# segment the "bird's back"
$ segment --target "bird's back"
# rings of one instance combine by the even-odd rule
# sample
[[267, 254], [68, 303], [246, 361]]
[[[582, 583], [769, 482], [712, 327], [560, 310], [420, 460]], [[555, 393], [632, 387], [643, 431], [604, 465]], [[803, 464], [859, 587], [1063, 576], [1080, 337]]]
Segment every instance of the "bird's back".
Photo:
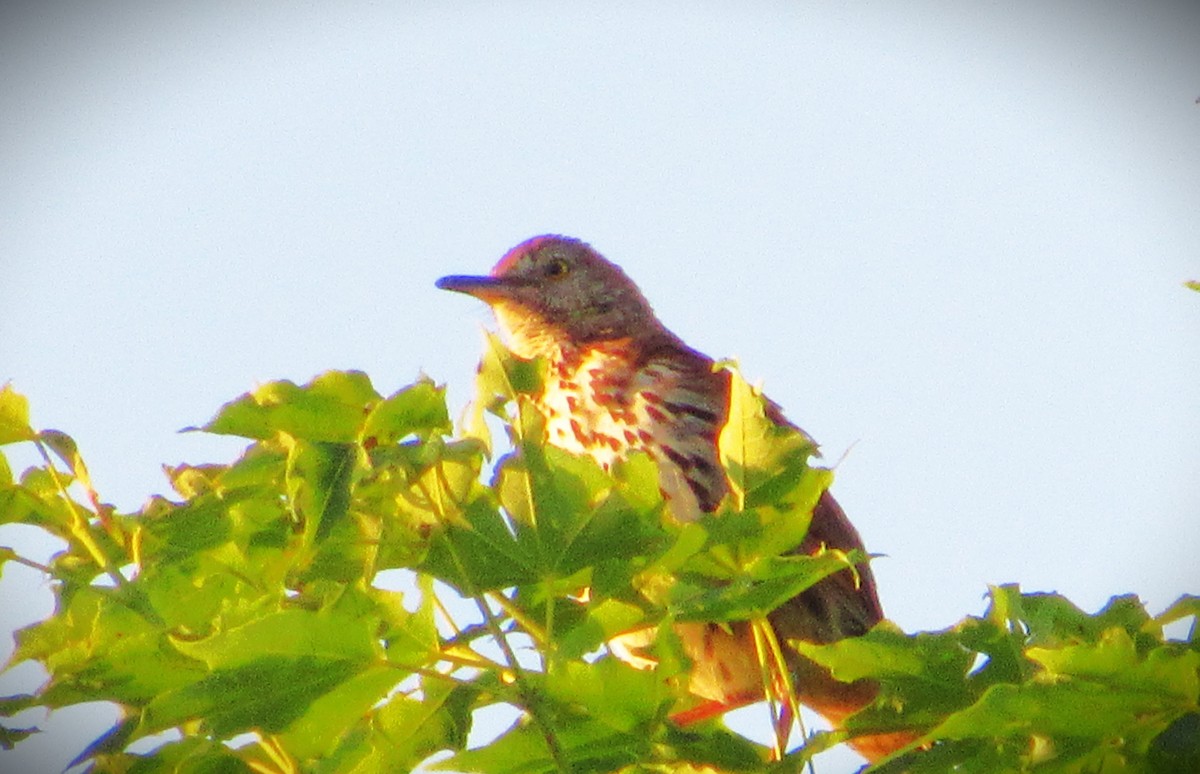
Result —
[[[729, 488], [718, 453], [718, 438], [728, 416], [730, 373], [713, 367], [713, 361], [668, 334], [646, 342], [633, 339], [600, 342], [566, 351], [551, 359], [549, 376], [538, 404], [547, 420], [548, 442], [574, 453], [589, 454], [604, 468], [635, 451], [645, 451], [660, 464], [660, 486], [676, 519], [689, 520], [716, 509]], [[870, 567], [863, 565], [856, 574], [846, 569], [795, 597], [770, 616], [781, 638], [825, 643], [864, 633], [883, 617]], [[824, 492], [815, 508], [807, 537], [796, 551], [810, 554], [823, 546], [847, 551], [864, 548], [860, 537], [832, 495]], [[768, 414], [775, 422], [791, 426], [773, 403], [768, 405]]]

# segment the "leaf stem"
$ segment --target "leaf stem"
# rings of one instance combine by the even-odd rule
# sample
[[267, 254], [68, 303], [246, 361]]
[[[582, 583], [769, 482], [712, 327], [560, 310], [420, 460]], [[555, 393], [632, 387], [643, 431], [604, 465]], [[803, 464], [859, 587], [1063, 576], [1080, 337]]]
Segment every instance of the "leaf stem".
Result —
[[510, 600], [502, 594], [490, 593], [484, 596], [493, 601], [527, 633], [539, 646], [544, 647], [548, 644], [546, 632]]
[[0, 547], [0, 554], [4, 554], [1, 558], [5, 561], [10, 561], [36, 570], [46, 575], [52, 575], [53, 571], [50, 567], [26, 558], [16, 553], [11, 547]]
[[[277, 767], [273, 770], [282, 774], [296, 774], [297, 769], [294, 761], [275, 736], [264, 737], [260, 735], [258, 741], [260, 747]], [[263, 771], [271, 771], [264, 767]]]
[[[768, 700], [775, 731], [775, 753], [780, 761], [786, 753], [791, 722], [798, 723], [802, 736], [806, 734], [794, 685], [775, 631], [766, 617], [757, 617], [750, 622], [757, 655], [762, 673], [764, 693]], [[780, 713], [776, 704], [782, 698], [786, 712]], [[781, 720], [785, 716], [789, 718], [788, 727], [783, 727]]]
[[82, 507], [71, 497], [42, 441], [35, 440], [35, 444], [46, 465], [47, 470], [64, 500], [72, 517], [69, 526], [71, 536], [79, 542], [95, 563], [119, 587], [124, 587], [127, 581], [103, 551], [92, 535], [90, 521], [82, 512]]
[[564, 774], [569, 774], [571, 769], [566, 762], [554, 731], [546, 721], [540, 710], [540, 699], [535, 693], [528, 691], [524, 670], [519, 663], [516, 655], [486, 602], [486, 598], [482, 596], [473, 596], [489, 629], [504, 654], [513, 673], [517, 690], [530, 715], [541, 731], [551, 757], [557, 769]]
[[[543, 716], [540, 707], [541, 702], [536, 694], [528, 690], [528, 681], [513, 649], [489, 605], [484, 594], [470, 589], [467, 593], [479, 610], [486, 628], [501, 650], [513, 675], [514, 685], [522, 704], [542, 734], [556, 769], [563, 774], [569, 774], [571, 769], [564, 757], [559, 743], [553, 729]], [[458, 570], [466, 579], [470, 577], [453, 545], [447, 541], [448, 551]]]

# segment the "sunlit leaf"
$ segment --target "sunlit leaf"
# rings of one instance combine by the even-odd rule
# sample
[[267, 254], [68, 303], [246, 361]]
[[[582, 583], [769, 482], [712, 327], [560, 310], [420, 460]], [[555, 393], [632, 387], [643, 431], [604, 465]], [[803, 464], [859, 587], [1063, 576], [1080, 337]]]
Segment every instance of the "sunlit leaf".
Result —
[[90, 475], [76, 444], [73, 438], [60, 431], [54, 430], [44, 430], [38, 434], [38, 440], [53, 451], [68, 467], [75, 479], [89, 492], [93, 491]]
[[433, 381], [424, 380], [398, 391], [372, 408], [365, 421], [363, 436], [381, 445], [393, 444], [412, 434], [426, 435], [434, 433], [449, 433], [452, 428], [445, 402], [445, 390], [434, 385]]
[[303, 525], [306, 540], [311, 546], [324, 540], [347, 515], [350, 501], [351, 476], [357, 459], [357, 447], [351, 444], [297, 441], [290, 443], [286, 473], [287, 492], [297, 522]]
[[544, 375], [544, 363], [524, 360], [516, 356], [507, 349], [496, 335], [489, 332], [485, 334], [484, 353], [477, 369], [475, 397], [465, 417], [463, 430], [465, 435], [480, 440], [491, 455], [493, 447], [491, 433], [486, 422], [487, 415], [507, 418], [502, 407], [512, 402], [521, 394], [534, 394], [539, 391]]
[[792, 488], [792, 478], [801, 474], [809, 457], [816, 452], [816, 445], [806, 434], [768, 414], [768, 406], [761, 392], [744, 381], [736, 369], [730, 368], [730, 393], [728, 418], [718, 438], [718, 449], [729, 480], [735, 511], [767, 503]]
[[52, 675], [50, 685], [42, 690], [41, 697], [47, 706], [57, 707], [85, 701], [122, 700], [137, 703], [195, 679], [202, 673], [201, 665], [165, 646], [166, 638], [161, 625], [147, 619], [120, 601], [118, 592], [112, 589], [87, 588], [76, 591], [67, 605], [55, 616], [16, 632], [17, 648], [13, 658], [14, 663], [31, 658], [46, 665]]
[[562, 768], [555, 755], [569, 761], [572, 772], [606, 772], [634, 762], [646, 754], [649, 740], [641, 735], [617, 732], [607, 725], [581, 716], [576, 721], [564, 724], [554, 738], [555, 747], [551, 748], [545, 735], [535, 725], [528, 723], [518, 724], [487, 746], [462, 752], [429, 767], [434, 770], [464, 772], [483, 771], [493, 774], [531, 774], [559, 772]]
[[447, 682], [427, 681], [423, 695], [420, 699], [399, 695], [393, 697], [377, 711], [371, 721], [372, 732], [359, 752], [353, 765], [339, 769], [364, 774], [386, 771], [410, 771], [436, 751], [462, 749], [470, 726], [470, 707], [475, 693], [471, 688]]
[[273, 657], [288, 658], [312, 657], [333, 660], [367, 662], [379, 655], [373, 636], [378, 621], [369, 617], [353, 618], [330, 610], [315, 612], [302, 609], [290, 609], [263, 615], [247, 623], [196, 641], [176, 641], [175, 646], [179, 651], [206, 664], [213, 671], [239, 666], [249, 662]]
[[807, 657], [830, 669], [837, 679], [848, 682], [869, 678], [911, 678], [930, 683], [954, 684], [962, 681], [972, 665], [973, 654], [962, 646], [954, 631], [925, 632], [909, 636], [893, 628], [881, 626], [864, 635], [827, 644], [796, 641], [790, 643]]
[[12, 388], [11, 384], [6, 383], [0, 387], [0, 445], [22, 441], [30, 441], [36, 437], [36, 433], [30, 426], [28, 400]]
[[[303, 386], [276, 381], [225, 406], [209, 428], [254, 439], [236, 461], [166, 468], [178, 500], [154, 496], [134, 515], [101, 506], [78, 448], [64, 432], [42, 432], [43, 446], [66, 464], [30, 466], [18, 479], [0, 462], [0, 522], [36, 526], [66, 541], [44, 568], [57, 605], [48, 619], [19, 631], [14, 661], [33, 660], [50, 676], [34, 693], [0, 701], [0, 714], [112, 700], [123, 719], [76, 758], [99, 771], [310, 771], [316, 774], [412, 770], [448, 753], [440, 768], [492, 772], [635, 772], [798, 771], [817, 753], [846, 739], [897, 732], [905, 750], [875, 768], [881, 772], [1191, 772], [1200, 761], [1200, 650], [1193, 636], [1164, 640], [1164, 627], [1200, 614], [1196, 597], [1186, 595], [1156, 617], [1134, 595], [1118, 595], [1093, 614], [1057, 594], [1025, 593], [1015, 583], [991, 587], [988, 610], [940, 631], [905, 634], [884, 621], [862, 636], [819, 645], [795, 638], [787, 617], [810, 598], [796, 596], [833, 573], [852, 574], [867, 558], [861, 551], [796, 554], [832, 473], [807, 464], [816, 448], [751, 387], [731, 373], [731, 415], [720, 445], [734, 493], [717, 512], [683, 524], [666, 514], [654, 460], [638, 454], [608, 470], [545, 444], [543, 421], [534, 404], [545, 364], [516, 358], [493, 339], [481, 365], [474, 421], [503, 425], [514, 447], [485, 484], [484, 429], [452, 438], [442, 388], [425, 378], [383, 400], [362, 373], [329, 371]], [[806, 676], [820, 666], [875, 698], [834, 732], [819, 732], [777, 764], [767, 763], [767, 749], [712, 722], [677, 729], [669, 719], [695, 706], [684, 679], [691, 664], [676, 626], [742, 621], [773, 622], [785, 656]], [[476, 711], [517, 707], [521, 719], [494, 741], [465, 750]], [[0, 442], [31, 440], [24, 398], [0, 391]], [[654, 668], [638, 671], [612, 657], [619, 636]], [[392, 569], [416, 587], [386, 592], [374, 584]], [[148, 751], [144, 737], [169, 729], [180, 738]], [[0, 549], [0, 560], [42, 566], [16, 548]], [[0, 745], [22, 744], [28, 729], [5, 728]], [[247, 731], [257, 741], [233, 749], [223, 742]]]
[[613, 659], [604, 659], [592, 665], [578, 660], [566, 662], [549, 674], [546, 684], [548, 693], [564, 705], [575, 707], [619, 732], [633, 733], [657, 718], [662, 718], [675, 698], [675, 693], [666, 684], [661, 675], [652, 670], [637, 670]]
[[1097, 642], [1053, 648], [1034, 647], [1027, 649], [1027, 656], [1045, 669], [1043, 678], [1049, 681], [1084, 679], [1103, 683], [1112, 687], [1155, 694], [1164, 703], [1176, 701], [1181, 708], [1195, 706], [1200, 697], [1200, 652], [1157, 647], [1144, 659], [1139, 656], [1133, 638], [1122, 628], [1113, 628], [1106, 631]]
[[1131, 700], [1131, 694], [1111, 691], [1092, 683], [1069, 683], [1054, 685], [1032, 683], [1024, 685], [996, 685], [988, 689], [974, 705], [953, 715], [930, 733], [931, 737], [941, 739], [1016, 739], [1026, 743], [1035, 734], [1066, 737], [1092, 737], [1099, 741], [1118, 736], [1131, 727], [1146, 707], [1145, 703]]
[[211, 672], [197, 682], [160, 694], [145, 709], [144, 722], [149, 729], [158, 730], [199, 719], [219, 738], [253, 729], [261, 729], [270, 733], [281, 733], [308, 711], [313, 702], [355, 675], [362, 668], [352, 661], [310, 656], [264, 656], [235, 666]]
[[388, 661], [405, 665], [419, 665], [437, 659], [432, 655], [439, 651], [441, 644], [435, 621], [436, 595], [431, 576], [423, 575], [418, 579], [421, 592], [421, 602], [415, 611], [411, 612], [402, 605], [404, 595], [394, 592], [371, 589], [372, 598], [376, 600], [384, 625], [380, 633]]
[[765, 559], [755, 564], [753, 572], [736, 578], [731, 582], [705, 590], [699, 594], [675, 600], [675, 616], [682, 621], [704, 621], [727, 622], [762, 617], [830, 575], [853, 566], [854, 562], [866, 558], [834, 551], [828, 551], [818, 556], [797, 555]]
[[462, 513], [463, 521], [448, 524], [431, 543], [428, 555], [422, 564], [422, 568], [454, 586], [467, 595], [532, 582], [537, 576], [538, 561], [534, 549], [526, 542], [517, 540], [500, 514], [483, 501], [475, 501]]
[[381, 399], [364, 373], [329, 371], [301, 387], [287, 380], [267, 383], [222, 407], [217, 416], [202, 428], [207, 432], [265, 440], [280, 432], [309, 441], [342, 443], [354, 441], [358, 436], [370, 408]]
[[324, 694], [314, 699], [301, 716], [296, 719], [281, 736], [281, 740], [290, 753], [301, 760], [321, 758], [331, 753], [349, 730], [375, 705], [384, 698], [397, 682], [397, 672], [389, 666], [375, 666], [366, 668]]

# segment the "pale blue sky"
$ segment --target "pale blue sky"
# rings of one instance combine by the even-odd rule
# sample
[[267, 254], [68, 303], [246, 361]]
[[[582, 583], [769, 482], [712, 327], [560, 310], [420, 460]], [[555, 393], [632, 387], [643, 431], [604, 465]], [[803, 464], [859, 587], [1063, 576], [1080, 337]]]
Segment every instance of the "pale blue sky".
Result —
[[[1058, 590], [1090, 610], [1117, 593], [1136, 592], [1158, 611], [1183, 592], [1199, 592], [1200, 502], [1200, 296], [1180, 286], [1200, 273], [1200, 12], [1185, 3], [927, 4], [509, 3], [111, 3], [22, 3], [0, 8], [0, 377], [31, 398], [35, 423], [74, 434], [105, 497], [127, 510], [166, 488], [160, 464], [232, 460], [240, 443], [174, 431], [207, 420], [221, 403], [270, 378], [304, 381], [329, 368], [363, 368], [386, 394], [425, 372], [448, 384], [455, 411], [468, 399], [485, 308], [432, 287], [441, 274], [483, 272], [516, 241], [550, 230], [585, 238], [638, 281], [668, 326], [710, 356], [730, 356], [838, 461], [836, 492], [873, 552], [885, 610], [905, 629], [941, 628], [980, 610], [987, 583], [1020, 582], [1029, 590]], [[103, 715], [88, 728], [60, 718], [27, 750], [0, 754], [0, 766], [62, 766]], [[9, 566], [0, 584], [4, 632], [44, 614], [50, 596], [39, 578]], [[38, 676], [24, 667], [0, 680], [0, 694], [33, 687]], [[30, 544], [29, 534], [0, 528], [0, 543]], [[823, 773], [852, 768], [854, 756], [832, 756]]]

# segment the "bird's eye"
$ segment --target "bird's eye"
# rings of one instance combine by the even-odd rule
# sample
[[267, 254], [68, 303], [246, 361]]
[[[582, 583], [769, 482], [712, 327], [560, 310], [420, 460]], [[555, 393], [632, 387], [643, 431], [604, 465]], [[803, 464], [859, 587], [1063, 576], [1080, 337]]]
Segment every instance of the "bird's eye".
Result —
[[570, 265], [565, 259], [557, 258], [549, 262], [544, 270], [547, 277], [561, 277], [567, 274], [570, 269]]

